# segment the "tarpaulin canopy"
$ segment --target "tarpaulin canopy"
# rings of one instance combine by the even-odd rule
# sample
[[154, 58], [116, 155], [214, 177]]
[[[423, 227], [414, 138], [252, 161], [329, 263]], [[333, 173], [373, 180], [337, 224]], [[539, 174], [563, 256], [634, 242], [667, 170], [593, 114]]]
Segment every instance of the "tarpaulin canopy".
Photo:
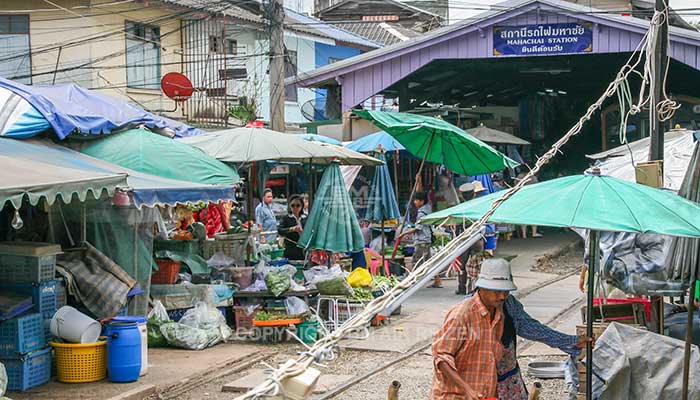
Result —
[[116, 187], [132, 188], [134, 204], [138, 207], [144, 206], [171, 205], [209, 201], [225, 200], [235, 198], [232, 186], [218, 186], [168, 179], [131, 170], [85, 155], [47, 140], [32, 139], [28, 140], [20, 140], [0, 138], [0, 187], [0, 202], [4, 203], [10, 201], [17, 209], [21, 204], [23, 196], [27, 195], [31, 205], [37, 205], [40, 198], [44, 197], [50, 205], [59, 197], [67, 204], [75, 194], [83, 202], [91, 192], [96, 199], [105, 192], [111, 196]]
[[377, 165], [381, 163], [374, 158], [336, 146], [324, 143], [307, 141], [295, 135], [287, 134], [259, 127], [246, 127], [212, 132], [203, 135], [181, 139], [179, 141], [199, 148], [206, 153], [224, 162], [231, 163], [247, 163], [259, 161], [304, 162], [315, 164], [328, 164], [335, 159], [344, 165]]
[[528, 145], [531, 143], [509, 133], [487, 127], [483, 124], [477, 127], [465, 131], [478, 139], [486, 143], [501, 144], [524, 145]]
[[237, 172], [232, 168], [196, 148], [179, 141], [142, 129], [134, 129], [106, 136], [97, 140], [91, 140], [78, 145], [80, 152], [91, 156], [132, 170], [166, 178], [203, 184], [226, 185], [232, 185], [240, 181]]
[[405, 150], [405, 147], [398, 142], [393, 136], [383, 131], [374, 133], [355, 140], [347, 144], [345, 147], [358, 152], [371, 152], [375, 151], [380, 147], [386, 151]]
[[20, 140], [0, 138], [0, 204], [4, 205], [8, 201], [16, 208], [20, 207], [25, 195], [31, 205], [37, 205], [42, 196], [51, 205], [60, 197], [66, 203], [70, 202], [72, 197], [76, 196], [83, 202], [90, 193], [97, 199], [104, 191], [112, 195], [116, 186], [126, 186], [127, 174], [123, 171], [103, 168], [94, 164], [91, 158], [58, 146]]
[[367, 110], [354, 110], [357, 115], [372, 122], [377, 127], [387, 132], [395, 138], [412, 154], [427, 161], [444, 165], [451, 171], [462, 174], [473, 175], [500, 171], [509, 167], [515, 167], [519, 164], [485, 143], [475, 138], [456, 126], [440, 119], [408, 113], [395, 113]]
[[354, 209], [343, 179], [338, 163], [334, 161], [325, 171], [323, 175], [313, 202], [311, 211], [299, 241], [299, 246], [309, 249], [317, 249], [335, 252], [359, 251], [364, 247], [364, 241]]
[[[700, 237], [700, 205], [670, 192], [606, 176], [588, 174], [563, 177], [523, 187], [499, 207], [489, 219], [490, 222], [529, 225], [584, 228], [605, 231], [655, 233], [678, 236]], [[500, 191], [429, 215], [421, 220], [425, 223], [440, 223], [446, 220], [453, 220], [459, 224], [464, 220], [472, 220], [480, 218], [506, 191]]]
[[[597, 161], [597, 165], [603, 174], [633, 182], [636, 182], [635, 163], [649, 161], [649, 138], [647, 137], [598, 154], [588, 155], [587, 157]], [[686, 130], [673, 130], [665, 133], [664, 148], [664, 178], [663, 183], [664, 187], [676, 191], [680, 189], [682, 183], [693, 153], [694, 143], [694, 136], [692, 131]]]
[[[18, 104], [25, 100], [44, 117], [59, 139], [63, 139], [72, 133], [95, 134], [106, 134], [121, 129], [142, 125], [149, 128], [170, 130], [175, 136], [184, 137], [202, 134], [204, 131], [171, 119], [150, 113], [128, 102], [92, 91], [73, 84], [49, 86], [28, 86], [0, 77], [0, 87], [12, 92], [17, 96], [6, 96], [6, 101], [0, 103], [0, 109], [5, 113], [11, 113]], [[19, 126], [6, 132], [3, 129], [0, 133], [17, 138], [24, 138], [37, 135], [42, 131], [35, 131], [36, 124], [23, 127]], [[22, 106], [31, 114], [35, 111]]]
[[310, 134], [306, 133], [308, 134], [297, 134], [296, 136], [305, 140], [309, 141], [313, 141], [332, 144], [337, 145], [342, 145], [342, 142], [336, 139], [335, 139], [325, 136], [317, 134]]

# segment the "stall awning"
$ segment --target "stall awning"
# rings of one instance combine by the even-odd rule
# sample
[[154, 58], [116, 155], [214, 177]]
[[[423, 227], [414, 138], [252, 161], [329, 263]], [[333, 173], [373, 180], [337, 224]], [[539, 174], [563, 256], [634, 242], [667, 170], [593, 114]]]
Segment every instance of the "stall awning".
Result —
[[[73, 133], [78, 132], [84, 134], [107, 134], [119, 129], [142, 125], [152, 129], [162, 129], [171, 131], [175, 136], [182, 137], [201, 135], [204, 131], [171, 119], [150, 113], [128, 102], [92, 91], [73, 84], [49, 86], [28, 86], [0, 77], [0, 100], [4, 99], [0, 105], [4, 116], [14, 114], [19, 121], [30, 120], [32, 124], [8, 127], [3, 120], [0, 135], [18, 138], [34, 137], [48, 126], [54, 130], [59, 139], [63, 139]], [[36, 121], [36, 111], [46, 119], [47, 124]], [[27, 118], [22, 118], [17, 112], [28, 113]]]
[[[8, 201], [16, 208], [20, 207], [24, 196], [28, 197], [30, 204], [36, 205], [43, 196], [52, 205], [59, 196], [66, 203], [75, 195], [83, 202], [90, 192], [96, 199], [104, 192], [112, 194], [117, 186], [127, 186], [127, 176], [126, 172], [101, 167], [91, 162], [91, 158], [69, 150], [53, 145], [40, 144], [35, 141], [26, 141], [10, 139], [0, 139], [0, 201], [3, 206]], [[69, 156], [64, 155], [66, 151], [73, 153]]]
[[90, 192], [97, 198], [105, 191], [111, 196], [116, 187], [132, 188], [134, 204], [138, 207], [148, 207], [233, 199], [234, 191], [232, 186], [209, 185], [164, 178], [127, 169], [80, 153], [47, 140], [20, 140], [0, 138], [0, 202], [4, 203], [10, 201], [16, 208], [21, 205], [22, 197], [27, 195], [32, 205], [36, 205], [43, 196], [51, 205], [59, 196], [67, 203], [74, 194], [83, 202]]

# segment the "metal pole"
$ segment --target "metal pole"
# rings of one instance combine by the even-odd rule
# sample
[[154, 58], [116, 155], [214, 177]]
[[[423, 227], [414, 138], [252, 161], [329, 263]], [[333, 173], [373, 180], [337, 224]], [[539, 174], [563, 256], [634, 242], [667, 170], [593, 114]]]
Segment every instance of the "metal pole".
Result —
[[399, 198], [398, 179], [398, 151], [394, 151], [393, 156], [392, 154], [393, 162], [394, 182], [393, 181], [396, 199], [398, 202]]
[[57, 73], [58, 68], [62, 51], [62, 46], [59, 46], [56, 62], [54, 72], [53, 74], [52, 85], [55, 85]]
[[379, 270], [379, 274], [382, 275], [382, 272], [385, 267], [385, 242], [384, 229], [385, 227], [384, 214], [382, 209], [381, 228], [381, 264]]
[[[590, 230], [589, 237], [589, 261], [588, 276], [587, 299], [586, 321], [587, 327], [587, 336], [593, 338], [593, 302], [595, 287], [595, 275], [598, 269], [599, 259], [599, 232], [595, 230]], [[592, 342], [586, 343], [586, 400], [592, 400], [593, 356], [593, 351]]]
[[269, 3], [270, 33], [270, 59], [269, 63], [270, 85], [270, 119], [272, 131], [285, 132], [285, 87], [284, 83], [285, 75], [284, 27], [283, 29], [284, 14], [283, 0], [271, 0]]
[[[409, 197], [408, 203], [408, 207], [399, 227], [398, 231], [397, 236], [401, 235], [406, 222], [411, 205], [416, 192], [417, 185], [420, 180], [416, 179]], [[423, 157], [420, 164], [418, 171], [416, 175], [420, 176], [424, 167], [427, 157], [435, 137], [435, 133], [434, 131], [427, 146]], [[396, 248], [392, 254], [392, 260], [394, 260], [396, 253]]]
[[689, 383], [690, 361], [692, 342], [692, 333], [694, 313], [694, 308], [695, 290], [698, 284], [697, 281], [698, 278], [696, 269], [691, 275], [691, 284], [689, 290], [689, 295], [687, 305], [688, 316], [687, 319], [685, 345], [684, 356], [682, 394], [682, 400], [689, 400]]
[[250, 264], [252, 250], [250, 242], [252, 226], [253, 216], [253, 192], [252, 171], [252, 167], [253, 163], [249, 163], [248, 168], [248, 186], [247, 190], [248, 194], [247, 206], [248, 222], [248, 244], [246, 247], [246, 261]]
[[660, 120], [657, 110], [657, 106], [661, 99], [663, 92], [663, 83], [668, 61], [667, 49], [668, 41], [668, 15], [665, 3], [666, 0], [655, 0], [655, 12], [665, 12], [666, 16], [658, 34], [656, 40], [654, 59], [655, 66], [654, 77], [654, 90], [652, 94], [651, 111], [651, 125], [650, 154], [649, 161], [658, 160], [663, 161], [664, 155], [664, 139], [665, 123]]

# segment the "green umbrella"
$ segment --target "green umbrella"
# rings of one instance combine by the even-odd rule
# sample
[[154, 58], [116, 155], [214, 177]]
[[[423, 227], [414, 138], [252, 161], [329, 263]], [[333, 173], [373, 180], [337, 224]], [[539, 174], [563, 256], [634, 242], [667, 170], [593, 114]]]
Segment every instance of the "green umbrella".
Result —
[[450, 170], [456, 173], [468, 175], [476, 175], [499, 171], [509, 167], [515, 167], [519, 164], [480, 140], [470, 135], [461, 129], [441, 119], [408, 113], [394, 113], [366, 110], [356, 110], [355, 113], [361, 117], [370, 121], [376, 126], [390, 134], [412, 154], [430, 162], [443, 164]]
[[327, 167], [323, 175], [309, 216], [303, 232], [299, 240], [299, 245], [307, 249], [319, 249], [337, 253], [363, 250], [364, 242], [351, 200], [343, 179], [338, 163], [334, 162]]
[[86, 142], [79, 146], [80, 152], [99, 159], [137, 171], [171, 179], [207, 184], [222, 185], [232, 185], [240, 181], [239, 176], [235, 170], [196, 148], [161, 135], [142, 129], [132, 129]]
[[[512, 224], [583, 228], [604, 231], [644, 232], [679, 236], [700, 237], [700, 205], [670, 192], [610, 177], [589, 174], [564, 177], [526, 186], [501, 205], [490, 218], [490, 222]], [[447, 220], [451, 223], [461, 223], [465, 220], [477, 219], [489, 209], [492, 203], [503, 195], [506, 191], [500, 191], [429, 215], [422, 219], [423, 223], [438, 224]]]
[[[592, 337], [594, 277], [599, 264], [599, 231], [618, 231], [661, 234], [688, 237], [700, 237], [700, 205], [669, 192], [607, 176], [600, 176], [596, 169], [593, 174], [569, 176], [523, 187], [498, 207], [489, 220], [493, 222], [532, 225], [585, 228], [590, 229], [587, 316], [587, 335]], [[445, 210], [431, 214], [421, 220], [425, 223], [435, 223], [470, 220], [479, 218], [506, 192], [502, 191], [463, 203]], [[587, 399], [592, 399], [592, 347], [587, 345], [587, 372], [586, 391]]]

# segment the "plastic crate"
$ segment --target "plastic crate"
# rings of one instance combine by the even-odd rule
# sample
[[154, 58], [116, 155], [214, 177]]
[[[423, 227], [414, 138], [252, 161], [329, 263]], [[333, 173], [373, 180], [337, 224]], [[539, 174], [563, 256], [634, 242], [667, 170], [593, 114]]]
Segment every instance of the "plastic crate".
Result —
[[51, 348], [45, 348], [40, 350], [29, 353], [17, 358], [1, 359], [2, 362], [5, 366], [8, 378], [8, 390], [15, 391], [24, 391], [44, 384], [49, 382], [51, 377]]
[[57, 292], [56, 309], [59, 309], [64, 306], [67, 305], [67, 289], [64, 281], [63, 280], [59, 280], [57, 286]]
[[56, 255], [32, 256], [5, 254], [0, 254], [0, 281], [5, 282], [25, 283], [40, 282], [51, 280], [55, 278]]
[[58, 281], [54, 280], [38, 283], [14, 283], [8, 284], [4, 283], [0, 283], [0, 290], [7, 290], [32, 296], [32, 301], [34, 305], [33, 311], [42, 314], [43, 319], [52, 318], [57, 309]]
[[218, 252], [220, 252], [233, 259], [237, 266], [245, 266], [245, 260], [246, 248], [248, 241], [247, 239], [216, 239], [214, 240], [206, 240], [203, 244], [202, 254], [204, 259], [208, 259]]
[[198, 240], [171, 240], [155, 239], [153, 248], [155, 252], [162, 250], [166, 250], [186, 253], [189, 254], [196, 254], [201, 255], [201, 251]]
[[177, 261], [173, 261], [168, 259], [157, 259], [156, 262], [158, 266], [159, 270], [154, 273], [151, 277], [151, 284], [164, 284], [168, 285], [173, 284], [176, 282], [181, 265], [181, 262]]
[[249, 330], [253, 328], [253, 321], [258, 312], [261, 310], [261, 306], [256, 306], [253, 311], [249, 316], [247, 312], [248, 307], [242, 306], [233, 306], [235, 317], [235, 323], [236, 329], [242, 329]]
[[28, 353], [45, 347], [46, 343], [44, 329], [44, 321], [40, 313], [35, 313], [8, 320], [0, 324], [0, 357], [18, 357], [18, 354]]

